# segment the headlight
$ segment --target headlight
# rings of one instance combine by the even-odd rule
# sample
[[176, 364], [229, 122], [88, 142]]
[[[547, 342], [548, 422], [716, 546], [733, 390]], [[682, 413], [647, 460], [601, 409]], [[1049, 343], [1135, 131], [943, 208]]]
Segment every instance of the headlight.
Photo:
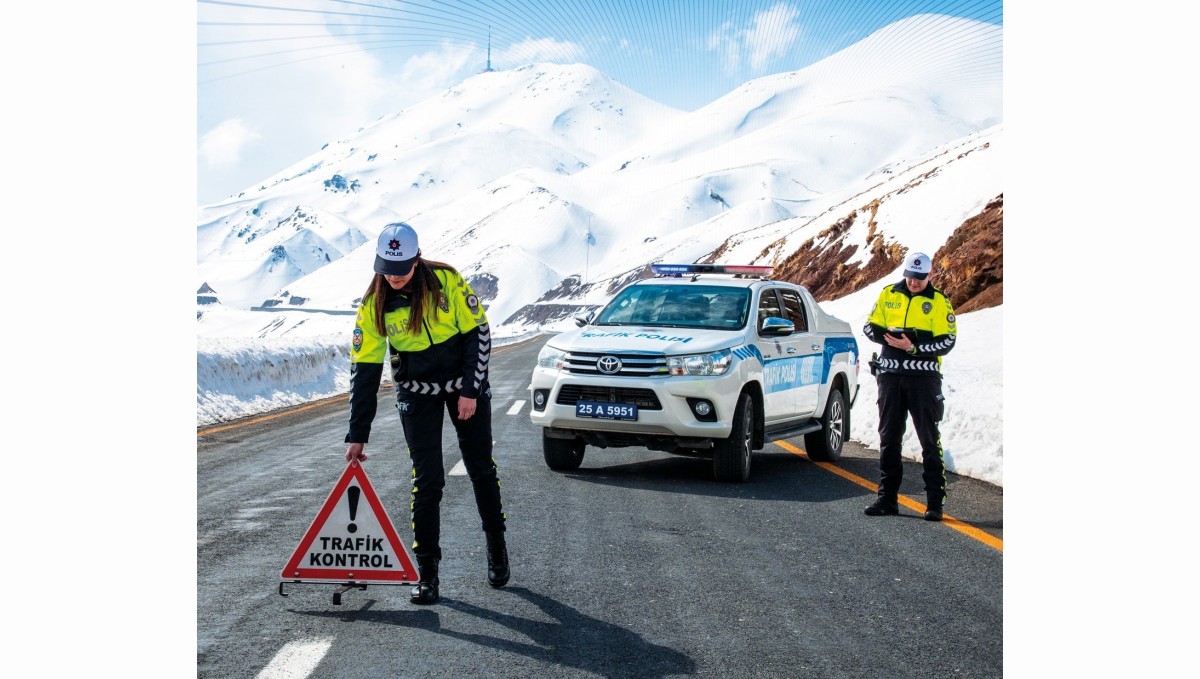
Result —
[[561, 370], [566, 356], [565, 352], [554, 348], [547, 345], [542, 348], [538, 356], [537, 363], [539, 367], [555, 370]]
[[732, 359], [732, 354], [728, 349], [709, 354], [681, 356], [675, 357], [668, 357], [667, 362], [669, 374], [674, 375], [722, 375], [728, 370]]

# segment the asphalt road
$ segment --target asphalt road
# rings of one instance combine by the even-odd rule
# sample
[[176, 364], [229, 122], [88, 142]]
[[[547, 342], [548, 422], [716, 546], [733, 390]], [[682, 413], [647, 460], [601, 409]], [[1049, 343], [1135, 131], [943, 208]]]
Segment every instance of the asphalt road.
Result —
[[[348, 411], [345, 398], [197, 431], [197, 675], [201, 677], [658, 677], [692, 675], [708, 677], [1001, 677], [1003, 667], [1003, 489], [951, 474], [946, 523], [924, 522], [919, 464], [906, 464], [901, 517], [865, 517], [877, 473], [876, 453], [851, 442], [838, 465], [815, 464], [802, 454], [803, 437], [769, 445], [753, 457], [750, 481], [742, 485], [713, 482], [710, 462], [633, 448], [587, 451], [581, 470], [554, 473], [543, 463], [539, 430], [528, 422], [529, 372], [544, 339], [496, 350], [491, 366], [495, 455], [500, 471], [513, 579], [501, 590], [487, 586], [484, 541], [468, 477], [450, 474], [442, 504], [441, 603], [426, 608], [409, 603], [407, 585], [374, 585], [349, 591], [333, 606], [334, 584], [287, 584], [280, 593], [280, 572], [346, 467], [342, 455]], [[365, 469], [402, 539], [409, 544], [409, 462], [389, 392], [383, 391]], [[461, 460], [449, 424], [444, 437], [448, 472]]]

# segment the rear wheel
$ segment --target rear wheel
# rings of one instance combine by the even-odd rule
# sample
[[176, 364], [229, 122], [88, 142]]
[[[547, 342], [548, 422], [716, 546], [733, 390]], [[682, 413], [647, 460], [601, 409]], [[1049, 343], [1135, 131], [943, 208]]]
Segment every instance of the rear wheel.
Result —
[[814, 461], [835, 462], [840, 459], [845, 440], [848, 435], [849, 418], [844, 394], [841, 389], [836, 388], [831, 390], [823, 417], [821, 419], [821, 430], [805, 435], [805, 444], [809, 458]]
[[734, 414], [732, 429], [729, 438], [717, 441], [714, 448], [713, 463], [714, 477], [719, 481], [745, 482], [749, 476], [754, 426], [754, 411], [752, 398], [744, 392], [739, 398]]
[[581, 438], [568, 439], [550, 438], [543, 429], [543, 449], [545, 462], [550, 469], [561, 471], [568, 471], [578, 469], [584, 456], [585, 443]]

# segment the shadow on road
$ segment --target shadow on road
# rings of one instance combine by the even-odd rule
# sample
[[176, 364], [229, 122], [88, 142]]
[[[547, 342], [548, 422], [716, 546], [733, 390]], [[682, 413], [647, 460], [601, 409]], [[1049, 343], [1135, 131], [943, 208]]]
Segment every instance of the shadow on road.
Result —
[[480, 634], [471, 634], [441, 628], [438, 633], [491, 648], [525, 656], [544, 663], [582, 669], [606, 677], [656, 677], [694, 673], [697, 665], [689, 656], [670, 648], [650, 643], [630, 630], [587, 615], [572, 607], [522, 587], [509, 587], [500, 591], [518, 596], [532, 603], [552, 618], [554, 622], [543, 622], [494, 611], [456, 600], [443, 600], [445, 606], [502, 625], [529, 638], [531, 642], [527, 643]]
[[626, 464], [604, 465], [600, 459], [602, 451], [585, 460], [585, 466], [564, 474], [571, 479], [616, 487], [726, 498], [797, 502], [829, 502], [856, 496], [868, 497], [869, 493], [861, 488], [821, 469], [807, 460], [786, 452], [764, 451], [755, 453], [752, 459], [750, 478], [746, 483], [719, 482], [713, 479], [711, 459], [674, 456]]
[[[358, 608], [347, 608], [343, 610], [307, 610], [287, 609], [289, 613], [339, 620], [343, 622], [370, 622], [388, 624], [434, 631], [438, 631], [440, 627], [440, 618], [434, 610], [427, 609], [405, 610], [371, 610], [375, 603], [375, 599], [368, 599]], [[354, 596], [353, 592], [348, 596]]]
[[572, 607], [522, 587], [507, 587], [497, 591], [518, 596], [535, 605], [554, 621], [544, 622], [484, 608], [458, 600], [443, 597], [439, 605], [487, 621], [497, 623], [531, 640], [526, 642], [482, 634], [461, 632], [443, 627], [441, 616], [432, 609], [410, 610], [371, 610], [375, 600], [368, 600], [360, 608], [341, 611], [288, 609], [290, 613], [353, 622], [369, 622], [421, 629], [482, 646], [526, 657], [550, 666], [559, 665], [583, 670], [607, 677], [657, 677], [696, 673], [696, 663], [687, 655], [670, 648], [650, 643], [628, 629], [585, 614]]

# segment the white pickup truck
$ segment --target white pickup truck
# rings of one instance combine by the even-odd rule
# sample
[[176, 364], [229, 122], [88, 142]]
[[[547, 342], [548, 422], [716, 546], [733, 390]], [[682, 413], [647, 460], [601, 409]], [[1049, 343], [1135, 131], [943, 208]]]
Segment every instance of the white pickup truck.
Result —
[[691, 264], [653, 264], [656, 277], [635, 281], [618, 292], [602, 310], [575, 316], [578, 328], [551, 337], [541, 349], [530, 383], [531, 422], [542, 427], [544, 458], [551, 470], [573, 470], [581, 466], [586, 446], [601, 448], [635, 446], [677, 454], [712, 458], [715, 479], [738, 482], [748, 480], [752, 452], [770, 442], [804, 434], [807, 456], [816, 461], [837, 461], [850, 428], [850, 410], [858, 390], [859, 350], [849, 324], [824, 312], [804, 287], [769, 279], [771, 267]]

